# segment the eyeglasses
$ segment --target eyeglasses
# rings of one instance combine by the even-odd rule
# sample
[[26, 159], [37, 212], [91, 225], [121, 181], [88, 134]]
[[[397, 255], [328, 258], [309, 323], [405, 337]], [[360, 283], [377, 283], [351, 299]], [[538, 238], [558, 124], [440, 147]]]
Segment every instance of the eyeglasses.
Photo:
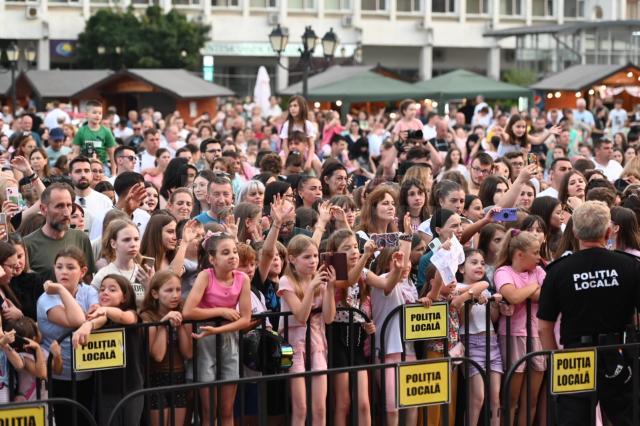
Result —
[[132, 162], [136, 160], [136, 156], [131, 155], [129, 156], [119, 156], [119, 158], [123, 158], [127, 159]]
[[476, 167], [471, 167], [471, 170], [475, 172], [476, 173], [483, 175], [488, 175], [491, 173], [491, 169], [484, 169]]

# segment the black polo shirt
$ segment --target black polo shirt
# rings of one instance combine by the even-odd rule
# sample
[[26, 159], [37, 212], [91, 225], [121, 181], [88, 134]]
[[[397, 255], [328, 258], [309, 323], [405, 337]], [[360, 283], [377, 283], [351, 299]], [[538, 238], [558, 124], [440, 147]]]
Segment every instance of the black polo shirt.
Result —
[[583, 250], [557, 260], [548, 265], [539, 300], [538, 319], [554, 322], [562, 314], [560, 332], [561, 342], [565, 344], [581, 336], [613, 332], [622, 332], [631, 321], [634, 309], [640, 305], [640, 261], [636, 257], [623, 252], [613, 251], [602, 248], [592, 248]]

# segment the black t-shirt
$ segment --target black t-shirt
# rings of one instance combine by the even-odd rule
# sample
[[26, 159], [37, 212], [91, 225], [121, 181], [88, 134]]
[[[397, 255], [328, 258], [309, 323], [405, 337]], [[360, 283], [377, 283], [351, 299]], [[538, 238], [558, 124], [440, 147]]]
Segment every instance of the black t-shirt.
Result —
[[593, 248], [583, 250], [557, 260], [548, 265], [539, 300], [538, 318], [547, 321], [556, 321], [558, 314], [562, 315], [560, 331], [561, 342], [565, 344], [581, 336], [613, 332], [622, 332], [631, 321], [634, 309], [640, 305], [640, 285], [637, 284], [640, 277], [640, 262], [636, 257], [622, 252], [612, 251], [602, 248]]
[[13, 277], [10, 282], [10, 287], [18, 299], [21, 305], [21, 309], [24, 315], [36, 321], [37, 319], [37, 301], [44, 291], [43, 285], [44, 281], [42, 277], [32, 272], [25, 272], [20, 275]]

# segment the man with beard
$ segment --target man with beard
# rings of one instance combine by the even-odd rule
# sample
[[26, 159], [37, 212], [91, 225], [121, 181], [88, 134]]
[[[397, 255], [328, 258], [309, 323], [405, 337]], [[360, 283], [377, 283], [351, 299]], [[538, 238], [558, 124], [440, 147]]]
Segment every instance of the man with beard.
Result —
[[472, 194], [477, 195], [480, 186], [487, 176], [491, 175], [493, 172], [494, 161], [490, 155], [484, 152], [480, 152], [475, 154], [471, 162], [470, 168], [470, 172], [469, 193]]
[[91, 186], [93, 179], [93, 175], [91, 169], [91, 163], [89, 159], [85, 157], [80, 156], [73, 159], [70, 163], [70, 176], [72, 180], [75, 191], [75, 203], [81, 206], [85, 213], [85, 230], [90, 230], [94, 218], [102, 215], [114, 207], [109, 197], [92, 189]]
[[24, 238], [30, 261], [31, 269], [46, 280], [55, 280], [54, 270], [55, 256], [63, 249], [70, 247], [76, 247], [82, 251], [88, 268], [88, 273], [95, 273], [94, 259], [89, 239], [85, 232], [79, 230], [69, 229], [71, 212], [75, 195], [72, 188], [64, 183], [53, 183], [43, 191], [41, 198], [40, 211], [45, 218], [45, 223], [42, 228], [35, 231]]

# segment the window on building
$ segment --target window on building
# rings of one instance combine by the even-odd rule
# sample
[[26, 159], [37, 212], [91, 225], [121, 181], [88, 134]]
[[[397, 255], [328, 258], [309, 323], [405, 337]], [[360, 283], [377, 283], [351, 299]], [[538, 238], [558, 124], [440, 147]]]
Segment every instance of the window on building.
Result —
[[640, 19], [640, 0], [626, 0], [627, 2], [627, 14], [626, 19], [633, 20], [635, 20]]
[[313, 0], [289, 0], [288, 3], [288, 7], [289, 9], [300, 10], [315, 10], [315, 1]]
[[[160, 0], [131, 0], [131, 3], [135, 5], [160, 5]], [[177, 0], [173, 0], [173, 4], [199, 4], [199, 0], [191, 0], [191, 3], [186, 2], [180, 2], [180, 0], [176, 1]]]
[[571, 18], [583, 18], [585, 14], [585, 0], [565, 0], [564, 7], [564, 16]]
[[533, 16], [544, 17], [550, 17], [554, 15], [554, 0], [532, 0], [532, 12]]
[[522, 0], [500, 0], [500, 14], [508, 16], [511, 15], [516, 16], [520, 16], [523, 14], [522, 7]]
[[422, 5], [421, 7], [422, 1], [420, 0], [397, 0], [397, 11], [402, 12], [418, 12], [422, 11]]
[[437, 13], [455, 13], [455, 0], [432, 0], [432, 12]]
[[467, 13], [472, 14], [489, 14], [489, 5], [491, 2], [491, 0], [466, 0], [466, 7]]
[[250, 6], [251, 8], [260, 9], [265, 9], [276, 8], [277, 6], [277, 0], [250, 0]]
[[231, 7], [235, 8], [239, 7], [239, 0], [211, 0], [211, 5], [214, 7]]
[[349, 0], [325, 0], [325, 6], [326, 10], [351, 10], [351, 1]]
[[362, 0], [361, 5], [361, 9], [364, 11], [386, 11], [387, 7], [386, 0]]
[[[183, 5], [185, 6], [200, 5], [200, 0], [172, 0], [172, 4], [175, 5]], [[143, 4], [147, 4], [150, 0], [137, 0], [140, 1], [142, 5]], [[133, 3], [136, 0], [132, 0]]]

